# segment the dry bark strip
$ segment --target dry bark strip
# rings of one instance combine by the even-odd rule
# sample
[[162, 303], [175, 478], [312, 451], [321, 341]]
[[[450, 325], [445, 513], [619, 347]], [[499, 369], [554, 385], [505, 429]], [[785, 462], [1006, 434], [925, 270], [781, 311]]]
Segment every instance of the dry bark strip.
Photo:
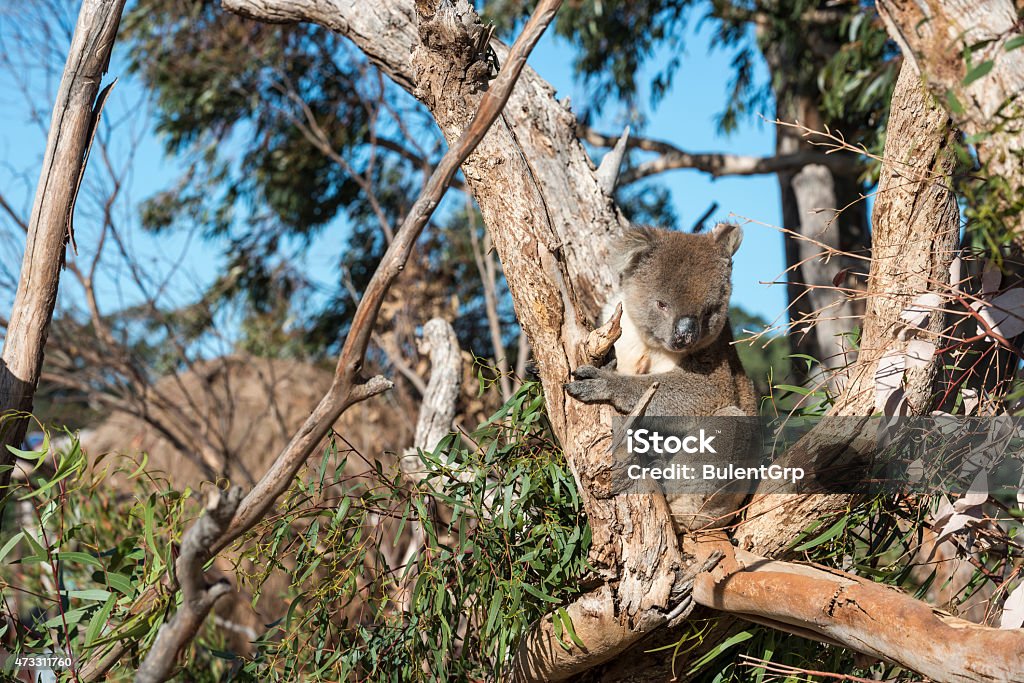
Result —
[[[126, 0], [84, 0], [80, 10], [52, 114], [45, 153], [27, 231], [25, 249], [17, 290], [0, 360], [0, 414], [32, 411], [34, 394], [42, 367], [45, 345], [56, 300], [61, 268], [64, 264], [75, 199], [86, 163], [88, 149], [102, 105], [97, 99]], [[20, 447], [28, 423], [23, 419], [0, 419], [0, 490], [8, 484], [13, 457], [6, 446]]]
[[841, 645], [902, 666], [938, 681], [965, 683], [1024, 681], [1024, 631], [994, 629], [953, 617], [895, 589], [867, 579], [816, 566], [770, 560], [737, 550], [738, 571], [702, 573], [694, 581], [693, 596], [699, 604], [784, 630], [794, 630], [804, 636]]
[[[403, 269], [419, 236], [433, 213], [462, 163], [480, 143], [505, 106], [530, 53], [553, 18], [563, 0], [542, 0], [523, 29], [499, 73], [474, 111], [468, 125], [444, 155], [394, 237], [362, 296], [338, 360], [331, 388], [259, 482], [239, 501], [233, 490], [225, 500], [230, 502], [229, 522], [222, 518], [227, 505], [214, 506], [186, 532], [186, 539], [196, 535], [203, 539], [204, 554], [193, 554], [189, 563], [176, 565], [177, 580], [184, 586], [201, 580], [203, 564], [261, 520], [291, 484], [299, 469], [347, 408], [390, 388], [391, 382], [380, 376], [364, 380], [360, 373], [379, 310], [388, 290]], [[205, 597], [190, 600], [185, 593], [177, 611], [148, 652], [136, 677], [137, 683], [156, 683], [167, 679], [176, 668], [179, 655], [189, 644], [216, 600]], [[430, 26], [435, 31], [450, 31], [448, 16]], [[215, 527], [217, 534], [207, 533]]]

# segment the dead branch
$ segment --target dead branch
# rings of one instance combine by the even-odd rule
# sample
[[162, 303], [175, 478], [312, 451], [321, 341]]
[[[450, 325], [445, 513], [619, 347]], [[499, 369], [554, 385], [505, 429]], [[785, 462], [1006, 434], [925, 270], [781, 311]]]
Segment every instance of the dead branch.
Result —
[[[0, 412], [17, 411], [30, 412], [43, 361], [44, 349], [54, 308], [77, 187], [84, 172], [87, 152], [98, 114], [97, 97], [120, 21], [125, 0], [87, 0], [82, 4], [53, 110], [46, 148], [28, 228], [20, 277], [0, 361]], [[9, 481], [9, 471], [2, 466], [11, 464], [11, 455], [6, 446], [20, 447], [27, 423], [23, 420], [11, 419], [0, 430], [0, 488]]]
[[425, 389], [417, 422], [413, 450], [402, 457], [401, 465], [404, 472], [411, 474], [420, 470], [420, 463], [417, 450], [432, 451], [446, 434], [451, 433], [462, 376], [462, 353], [455, 333], [448, 321], [435, 317], [424, 326], [420, 351], [430, 357], [430, 377]]
[[630, 129], [628, 125], [611, 150], [602, 160], [595, 174], [602, 190], [608, 197], [614, 197], [614, 192], [617, 185], [620, 172], [630, 138]]
[[[762, 157], [720, 153], [687, 152], [666, 141], [634, 136], [628, 140], [627, 149], [636, 149], [659, 154], [657, 158], [646, 161], [624, 172], [618, 182], [620, 187], [657, 174], [679, 169], [691, 169], [710, 174], [714, 177], [770, 174], [782, 171], [795, 171], [811, 164], [821, 164], [838, 171], [849, 171], [856, 168], [858, 161], [851, 155], [831, 154], [814, 150], [809, 150], [788, 154]], [[601, 147], [613, 147], [622, 139], [602, 134], [587, 126], [579, 125], [576, 133], [589, 144]]]
[[135, 676], [135, 683], [160, 683], [170, 678], [174, 671], [181, 652], [192, 640], [217, 600], [233, 590], [231, 584], [224, 580], [208, 584], [203, 567], [212, 559], [211, 548], [214, 542], [225, 530], [243, 496], [241, 487], [233, 487], [225, 492], [218, 492], [212, 495], [203, 514], [183, 536], [180, 553], [175, 563], [175, 578], [181, 589], [181, 602], [172, 618], [160, 627], [155, 640]]
[[[400, 465], [404, 475], [410, 478], [415, 486], [422, 477], [423, 471], [418, 451], [433, 452], [444, 437], [451, 432], [461, 385], [462, 371], [462, 353], [454, 330], [446, 320], [434, 318], [424, 326], [420, 351], [430, 355], [430, 378], [423, 396], [417, 423], [413, 447], [401, 458]], [[415, 576], [409, 566], [422, 548], [425, 541], [425, 535], [421, 526], [415, 519], [410, 523], [411, 539], [401, 560], [393, 564], [392, 569], [405, 569], [407, 573], [403, 576], [399, 603], [404, 609], [408, 609], [408, 600], [411, 596], [410, 588]], [[425, 502], [430, 510], [432, 501], [427, 496]], [[419, 490], [414, 490], [411, 495], [420, 496]]]

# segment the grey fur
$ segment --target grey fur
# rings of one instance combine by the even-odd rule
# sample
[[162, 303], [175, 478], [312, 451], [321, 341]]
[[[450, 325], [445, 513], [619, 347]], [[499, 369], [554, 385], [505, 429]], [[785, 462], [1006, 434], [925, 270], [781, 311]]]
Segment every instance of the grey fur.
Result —
[[[753, 387], [744, 372], [735, 349], [728, 319], [728, 304], [731, 291], [731, 258], [743, 238], [739, 226], [721, 223], [711, 233], [689, 234], [646, 228], [628, 231], [617, 243], [615, 266], [620, 274], [620, 296], [645, 345], [655, 352], [678, 354], [678, 364], [669, 371], [655, 374], [623, 374], [607, 367], [581, 366], [574, 374], [575, 381], [565, 385], [566, 392], [580, 401], [610, 403], [621, 413], [628, 413], [654, 380], [661, 384], [645, 414], [653, 416], [709, 416], [729, 407], [738, 408], [746, 415], [755, 415], [757, 408]], [[695, 339], [681, 348], [673, 347], [673, 327], [684, 316], [697, 319], [698, 331]]]
[[[757, 414], [756, 395], [735, 350], [727, 313], [731, 289], [732, 256], [741, 243], [743, 233], [738, 226], [720, 223], [710, 233], [689, 234], [646, 228], [630, 230], [617, 241], [614, 264], [620, 275], [619, 296], [624, 306], [624, 335], [616, 345], [618, 367], [583, 365], [574, 372], [574, 381], [565, 384], [566, 393], [585, 403], [609, 403], [620, 413], [629, 414], [654, 381], [660, 384], [643, 414], [650, 416], [753, 416]], [[729, 522], [733, 512], [742, 505], [744, 495], [724, 494], [703, 498], [690, 494], [667, 497], [679, 530], [721, 526]], [[622, 366], [627, 325], [634, 326], [634, 340], [645, 354], [660, 359], [661, 371], [654, 373]]]

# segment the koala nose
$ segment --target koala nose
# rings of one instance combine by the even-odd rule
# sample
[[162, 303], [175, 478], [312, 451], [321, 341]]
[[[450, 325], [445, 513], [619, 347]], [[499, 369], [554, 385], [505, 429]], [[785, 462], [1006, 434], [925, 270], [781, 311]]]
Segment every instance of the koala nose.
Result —
[[673, 332], [673, 346], [677, 349], [681, 350], [693, 344], [697, 339], [699, 335], [699, 324], [695, 317], [688, 316], [680, 318], [676, 321]]

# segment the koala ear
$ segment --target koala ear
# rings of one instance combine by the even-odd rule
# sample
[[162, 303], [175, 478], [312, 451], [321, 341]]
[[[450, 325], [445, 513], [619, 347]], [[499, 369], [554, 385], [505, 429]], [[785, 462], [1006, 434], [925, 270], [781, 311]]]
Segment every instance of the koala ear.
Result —
[[626, 274], [636, 267], [641, 258], [653, 250], [658, 239], [657, 231], [647, 228], [635, 228], [626, 231], [612, 242], [612, 265], [619, 273]]
[[718, 223], [714, 228], [712, 232], [712, 237], [730, 256], [737, 251], [742, 241], [742, 230], [739, 225], [728, 223]]

